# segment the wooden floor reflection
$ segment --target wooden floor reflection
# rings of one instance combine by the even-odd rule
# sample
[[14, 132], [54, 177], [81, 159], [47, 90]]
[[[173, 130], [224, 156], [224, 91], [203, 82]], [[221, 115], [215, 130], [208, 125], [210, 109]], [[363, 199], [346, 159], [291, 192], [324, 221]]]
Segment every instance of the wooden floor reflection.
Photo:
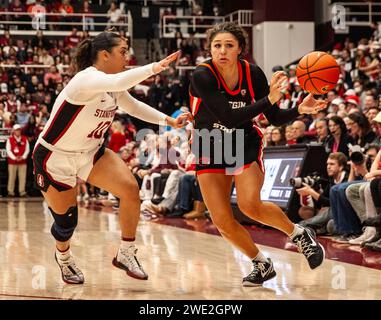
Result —
[[46, 207], [41, 201], [27, 199], [19, 201], [0, 201], [0, 299], [194, 299], [366, 299], [381, 299], [381, 271], [327, 259], [319, 270], [310, 271], [304, 258], [297, 253], [265, 246], [260, 246], [265, 255], [272, 258], [278, 276], [260, 288], [242, 288], [241, 278], [250, 271], [250, 262], [241, 254], [230, 246], [219, 236], [212, 235], [144, 221], [139, 224], [138, 237], [139, 257], [149, 275], [149, 281], [140, 281], [129, 278], [124, 272], [112, 266], [111, 261], [116, 252], [119, 241], [119, 229], [117, 215], [103, 213], [81, 208], [77, 232], [73, 238], [72, 249], [77, 261], [85, 275], [85, 284], [77, 286], [64, 284], [61, 279], [59, 269], [54, 260], [54, 242], [50, 233], [52, 219]]

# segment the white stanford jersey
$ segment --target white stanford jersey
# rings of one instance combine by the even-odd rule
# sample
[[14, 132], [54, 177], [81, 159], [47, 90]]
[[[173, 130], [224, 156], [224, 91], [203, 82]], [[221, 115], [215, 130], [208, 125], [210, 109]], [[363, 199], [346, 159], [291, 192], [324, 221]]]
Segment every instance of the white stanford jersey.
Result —
[[84, 152], [94, 150], [102, 144], [104, 134], [112, 123], [118, 106], [131, 115], [148, 122], [159, 124], [165, 121], [166, 115], [137, 100], [130, 95], [127, 90], [149, 77], [153, 75], [152, 64], [115, 74], [105, 74], [92, 66], [76, 74], [59, 95], [56, 100], [50, 117], [39, 137], [56, 149], [68, 152]]

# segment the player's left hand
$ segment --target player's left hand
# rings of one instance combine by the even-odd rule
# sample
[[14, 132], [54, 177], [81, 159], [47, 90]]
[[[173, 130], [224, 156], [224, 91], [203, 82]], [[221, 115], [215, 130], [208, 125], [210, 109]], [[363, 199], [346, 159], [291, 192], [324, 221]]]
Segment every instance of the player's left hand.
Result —
[[188, 121], [192, 121], [193, 119], [192, 114], [188, 112], [187, 112], [178, 116], [176, 119], [172, 118], [167, 118], [167, 124], [176, 129], [185, 127], [187, 125]]
[[327, 102], [324, 100], [320, 100], [322, 99], [317, 100], [314, 98], [312, 93], [311, 92], [308, 96], [303, 99], [302, 103], [298, 106], [298, 110], [300, 114], [316, 114], [321, 110], [325, 109], [327, 106]]
[[158, 62], [154, 63], [153, 70], [155, 74], [159, 73], [167, 69], [168, 69], [169, 65], [174, 61], [177, 60], [181, 53], [181, 50], [177, 51], [178, 52], [173, 53], [162, 60]]

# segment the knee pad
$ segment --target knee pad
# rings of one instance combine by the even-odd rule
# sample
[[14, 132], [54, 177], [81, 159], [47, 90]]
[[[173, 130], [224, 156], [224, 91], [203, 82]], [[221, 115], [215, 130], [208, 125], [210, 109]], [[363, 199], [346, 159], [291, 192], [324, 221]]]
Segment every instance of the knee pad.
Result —
[[65, 214], [56, 214], [50, 207], [49, 209], [51, 212], [54, 219], [54, 222], [51, 228], [51, 232], [53, 236], [57, 241], [64, 242], [69, 240], [72, 236], [75, 229], [77, 225], [78, 219], [78, 207], [74, 206], [69, 208]]

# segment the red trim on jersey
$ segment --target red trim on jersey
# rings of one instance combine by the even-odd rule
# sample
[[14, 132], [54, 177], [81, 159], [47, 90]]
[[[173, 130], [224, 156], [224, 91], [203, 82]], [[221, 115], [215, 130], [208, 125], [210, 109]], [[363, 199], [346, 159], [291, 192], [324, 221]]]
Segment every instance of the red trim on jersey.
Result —
[[255, 94], [253, 89], [251, 76], [250, 67], [249, 63], [245, 60], [243, 60], [246, 66], [246, 73], [248, 85], [250, 93], [252, 99], [252, 103], [254, 102], [255, 98]]
[[240, 93], [241, 92], [242, 78], [243, 80], [242, 71], [242, 66], [239, 60], [237, 62], [238, 66], [239, 76], [239, 88], [234, 91], [230, 90], [226, 84], [223, 78], [220, 74], [216, 66], [212, 60], [212, 62], [214, 66], [217, 71], [217, 74], [227, 93], [231, 95], [236, 95]]
[[[212, 169], [205, 169], [196, 171], [197, 176], [198, 175], [202, 174], [209, 173], [215, 174], [222, 173], [226, 175], [226, 170], [228, 169], [216, 169], [210, 168]], [[255, 161], [252, 162], [247, 164], [246, 164], [243, 166], [236, 169], [231, 175], [236, 175], [240, 173], [242, 171], [250, 167]], [[260, 168], [260, 170], [264, 173], [263, 165], [259, 155], [258, 160], [259, 160], [258, 164]], [[260, 154], [262, 154], [262, 145], [261, 143], [260, 150]]]
[[195, 116], [197, 113], [200, 105], [202, 101], [202, 99], [198, 97], [194, 97], [189, 91], [190, 99], [190, 106], [192, 115]]
[[210, 65], [203, 63], [202, 63], [197, 66], [204, 66], [210, 69], [213, 74], [215, 77], [218, 83], [218, 89], [220, 89], [220, 82], [218, 77], [213, 69]]
[[205, 169], [196, 171], [196, 173], [197, 175], [207, 173], [225, 173], [226, 169], [222, 168], [223, 169]]
[[36, 172], [35, 168], [36, 168], [35, 160], [34, 156], [35, 152], [39, 146], [40, 144], [38, 143], [35, 147], [32, 153], [33, 169], [33, 174], [37, 173]]
[[263, 173], [265, 173], [265, 170], [263, 160], [263, 136], [264, 138], [262, 131], [255, 125], [253, 125], [253, 128], [255, 128], [258, 134], [261, 138], [261, 140], [259, 149], [258, 158], [258, 163], [260, 168]]
[[61, 182], [57, 181], [51, 176], [46, 167], [46, 164], [51, 155], [52, 155], [52, 151], [49, 151], [43, 162], [43, 168], [44, 172], [48, 175], [49, 179], [55, 183], [65, 188], [72, 189], [70, 188], [74, 188], [72, 186], [65, 184]]

